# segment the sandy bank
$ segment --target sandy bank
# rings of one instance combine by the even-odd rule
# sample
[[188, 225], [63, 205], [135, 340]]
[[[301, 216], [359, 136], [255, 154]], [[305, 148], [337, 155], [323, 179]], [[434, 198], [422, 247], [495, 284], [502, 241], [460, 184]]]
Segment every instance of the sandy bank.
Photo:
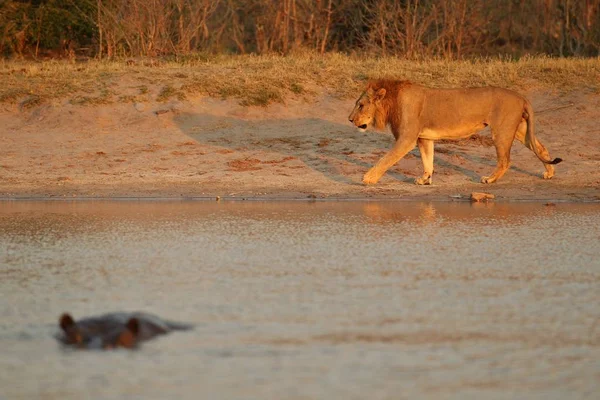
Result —
[[493, 171], [496, 155], [487, 130], [474, 139], [451, 143], [436, 143], [434, 186], [418, 187], [412, 181], [421, 174], [422, 167], [417, 148], [402, 160], [376, 186], [366, 187], [361, 182], [362, 175], [393, 144], [391, 133], [357, 132], [346, 120], [354, 102], [318, 94], [312, 100], [294, 99], [267, 107], [245, 107], [234, 101], [200, 97], [166, 103], [153, 102], [88, 106], [75, 105], [59, 100], [26, 110], [6, 105], [0, 113], [0, 198], [42, 197], [158, 197], [309, 198], [366, 198], [442, 200], [476, 191], [493, 193], [497, 200], [549, 200], [600, 201], [600, 95], [580, 92], [563, 95], [545, 92], [527, 93], [537, 111], [537, 135], [553, 156], [564, 158], [553, 180], [541, 180], [543, 166], [532, 152], [516, 141], [512, 150], [512, 168], [497, 184], [481, 185], [478, 178]]

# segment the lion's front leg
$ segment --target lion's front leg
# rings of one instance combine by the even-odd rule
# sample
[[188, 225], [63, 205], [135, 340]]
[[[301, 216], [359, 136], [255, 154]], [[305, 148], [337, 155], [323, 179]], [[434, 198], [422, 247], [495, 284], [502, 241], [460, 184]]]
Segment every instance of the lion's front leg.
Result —
[[433, 140], [430, 140], [419, 138], [417, 142], [423, 164], [424, 170], [422, 177], [416, 179], [415, 182], [418, 185], [431, 185], [432, 183], [433, 168], [434, 152], [434, 144]]
[[391, 151], [390, 151], [381, 158], [374, 167], [373, 167], [363, 176], [363, 183], [368, 184], [374, 184], [378, 182], [388, 169], [392, 167], [396, 163], [410, 151], [415, 146], [415, 142], [411, 140], [398, 140]]

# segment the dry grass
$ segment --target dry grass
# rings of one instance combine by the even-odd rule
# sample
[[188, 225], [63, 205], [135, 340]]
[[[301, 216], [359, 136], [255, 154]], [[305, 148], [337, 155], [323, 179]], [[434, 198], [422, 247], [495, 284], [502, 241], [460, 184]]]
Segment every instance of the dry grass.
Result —
[[462, 61], [431, 60], [427, 61], [409, 61], [396, 58], [373, 58], [355, 57], [332, 53], [322, 56], [309, 53], [303, 53], [285, 57], [273, 55], [261, 56], [227, 56], [199, 57], [176, 61], [154, 60], [150, 62], [125, 60], [117, 61], [92, 61], [81, 63], [70, 63], [62, 61], [31, 62], [17, 61], [0, 61], [0, 102], [18, 104], [23, 108], [32, 107], [50, 101], [66, 101], [74, 104], [89, 105], [119, 102], [166, 101], [204, 95], [222, 98], [234, 98], [244, 105], [264, 106], [274, 102], [283, 102], [287, 96], [308, 96], [321, 92], [343, 98], [354, 97], [367, 79], [385, 77], [409, 80], [437, 87], [479, 86], [490, 85], [523, 90], [536, 89], [559, 90], [585, 90], [600, 91], [600, 59], [557, 59], [546, 57], [527, 57], [519, 60], [489, 59]]

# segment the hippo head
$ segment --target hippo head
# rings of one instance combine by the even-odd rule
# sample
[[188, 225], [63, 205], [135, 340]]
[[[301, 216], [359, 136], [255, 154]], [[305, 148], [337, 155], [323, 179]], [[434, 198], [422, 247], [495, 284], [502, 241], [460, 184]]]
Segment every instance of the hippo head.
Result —
[[134, 348], [136, 345], [140, 329], [138, 318], [133, 317], [129, 318], [125, 323], [116, 324], [109, 321], [97, 321], [93, 323], [81, 324], [77, 324], [69, 313], [64, 313], [59, 320], [59, 325], [65, 335], [60, 339], [64, 344], [79, 348], [95, 349]]

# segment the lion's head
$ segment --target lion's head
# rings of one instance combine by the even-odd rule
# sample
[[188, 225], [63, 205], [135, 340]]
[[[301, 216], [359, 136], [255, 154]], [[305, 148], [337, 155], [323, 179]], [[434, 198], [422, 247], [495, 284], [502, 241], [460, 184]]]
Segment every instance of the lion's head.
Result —
[[374, 124], [376, 128], [381, 129], [386, 123], [380, 118], [384, 112], [382, 102], [386, 94], [386, 88], [380, 88], [376, 89], [371, 83], [367, 88], [367, 89], [359, 98], [356, 102], [354, 108], [349, 116], [349, 121], [355, 125], [360, 131], [365, 131], [367, 127]]

